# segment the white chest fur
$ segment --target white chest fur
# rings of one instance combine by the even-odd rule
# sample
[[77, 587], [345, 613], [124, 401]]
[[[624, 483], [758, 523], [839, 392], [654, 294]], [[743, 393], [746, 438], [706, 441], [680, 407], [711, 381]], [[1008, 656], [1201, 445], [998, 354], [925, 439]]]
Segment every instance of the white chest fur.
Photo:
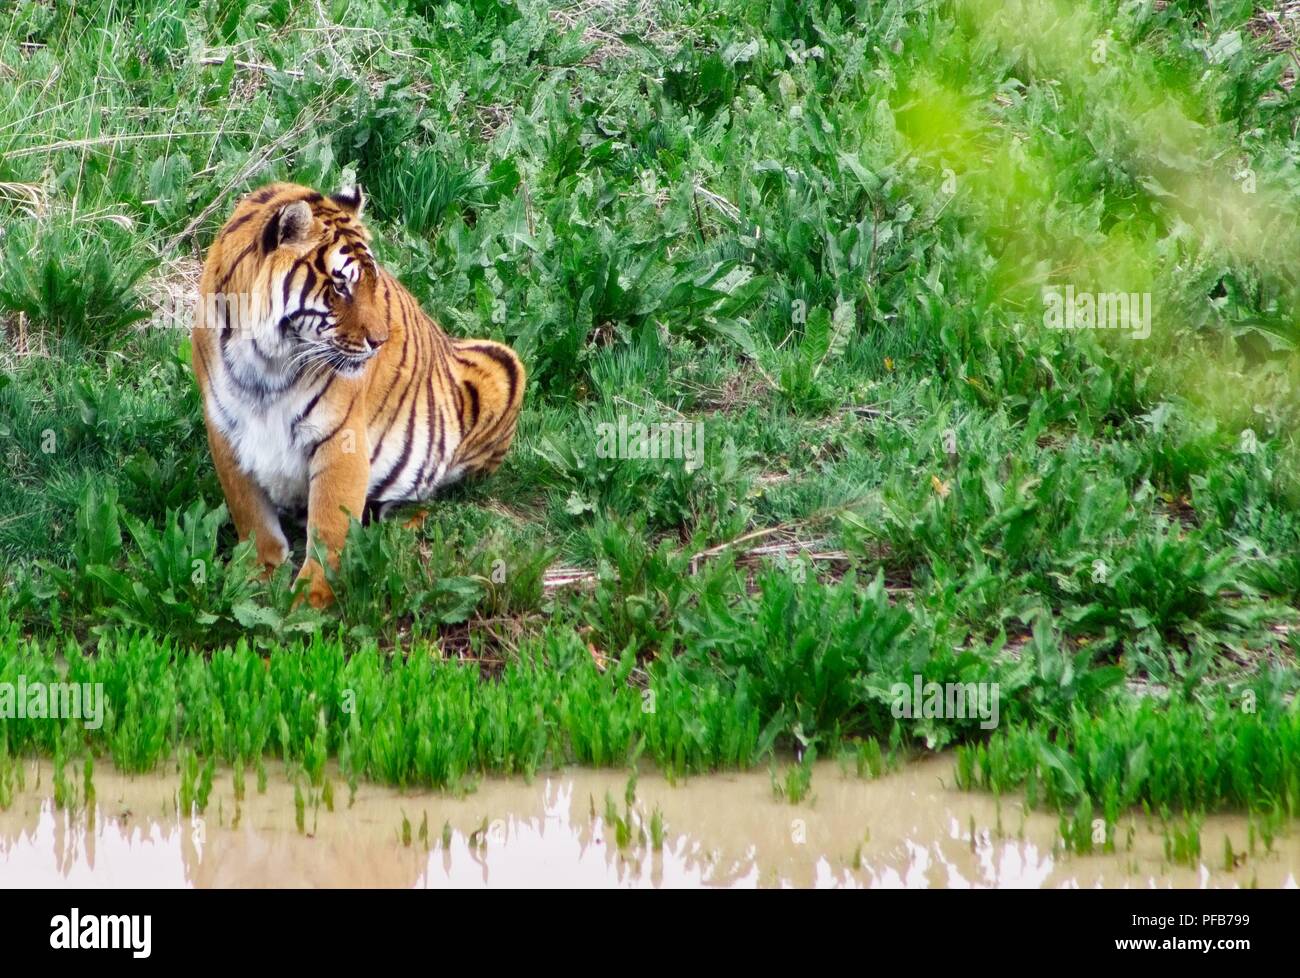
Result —
[[310, 405], [314, 390], [295, 385], [278, 392], [263, 392], [257, 397], [239, 385], [228, 369], [218, 369], [211, 378], [207, 394], [209, 413], [233, 450], [238, 466], [263, 488], [276, 506], [284, 508], [298, 507], [307, 504], [309, 481], [309, 447], [319, 434], [317, 417], [303, 417], [304, 410]]
[[296, 413], [289, 408], [290, 397], [270, 404], [263, 410], [247, 410], [242, 413], [237, 429], [229, 435], [241, 469], [250, 474], [278, 507], [291, 507], [305, 505], [307, 501], [309, 477], [308, 457], [305, 447], [289, 428]]

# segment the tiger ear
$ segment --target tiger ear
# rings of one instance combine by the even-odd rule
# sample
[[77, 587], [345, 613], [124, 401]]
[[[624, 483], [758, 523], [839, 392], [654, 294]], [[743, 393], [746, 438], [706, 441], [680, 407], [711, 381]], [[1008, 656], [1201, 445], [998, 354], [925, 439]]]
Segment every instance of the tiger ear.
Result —
[[298, 200], [283, 206], [272, 216], [263, 230], [262, 241], [263, 252], [269, 253], [286, 244], [296, 244], [305, 241], [310, 232], [313, 216], [310, 205], [305, 200]]
[[331, 195], [331, 200], [359, 219], [362, 215], [366, 199], [360, 185], [356, 184], [342, 189]]

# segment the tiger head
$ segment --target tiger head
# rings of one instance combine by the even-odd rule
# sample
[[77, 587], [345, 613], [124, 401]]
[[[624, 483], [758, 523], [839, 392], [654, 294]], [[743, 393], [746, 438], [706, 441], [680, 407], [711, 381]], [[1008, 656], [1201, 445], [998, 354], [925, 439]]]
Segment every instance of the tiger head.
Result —
[[349, 377], [359, 374], [389, 336], [387, 320], [374, 301], [379, 270], [369, 247], [370, 235], [361, 220], [365, 199], [359, 186], [328, 196], [305, 187], [289, 184], [273, 184], [246, 197], [222, 232], [220, 243], [225, 254], [234, 256], [218, 291], [253, 296], [246, 320], [256, 357], [270, 368], [295, 371], [322, 366]]

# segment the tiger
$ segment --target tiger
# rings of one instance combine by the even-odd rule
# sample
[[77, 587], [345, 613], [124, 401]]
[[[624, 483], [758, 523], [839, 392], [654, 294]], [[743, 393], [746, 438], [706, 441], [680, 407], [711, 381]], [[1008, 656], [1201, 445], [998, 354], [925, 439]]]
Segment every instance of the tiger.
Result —
[[213, 463], [240, 541], [252, 539], [258, 560], [268, 574], [291, 556], [279, 517], [305, 507], [309, 547], [295, 581], [296, 597], [322, 609], [335, 599], [319, 556], [336, 569], [351, 519], [386, 515], [394, 505], [427, 501], [437, 490], [467, 476], [492, 474], [502, 462], [515, 434], [527, 376], [521, 358], [505, 343], [451, 338], [419, 305], [413, 295], [376, 261], [362, 216], [366, 197], [358, 185], [328, 195], [299, 184], [273, 183], [243, 196], [207, 251], [191, 334], [192, 359]]

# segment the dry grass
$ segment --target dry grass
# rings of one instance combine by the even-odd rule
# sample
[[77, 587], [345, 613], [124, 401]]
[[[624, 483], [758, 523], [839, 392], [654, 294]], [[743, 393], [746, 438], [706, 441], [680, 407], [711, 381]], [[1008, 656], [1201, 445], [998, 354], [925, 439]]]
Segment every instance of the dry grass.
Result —
[[41, 184], [14, 182], [0, 182], [0, 206], [11, 206], [30, 218], [37, 219], [43, 217], [49, 210], [49, 189]]
[[512, 122], [514, 109], [512, 105], [495, 103], [479, 106], [476, 110], [476, 118], [480, 127], [480, 137], [485, 142], [490, 142]]
[[683, 378], [675, 382], [680, 386], [694, 392], [701, 409], [707, 411], [715, 411], [726, 414], [761, 401], [766, 397], [767, 391], [774, 386], [754, 361], [745, 361], [730, 375], [723, 380], [720, 386], [703, 385]]
[[438, 647], [444, 659], [455, 659], [463, 663], [477, 663], [485, 676], [493, 675], [518, 654], [520, 643], [545, 617], [536, 613], [514, 616], [478, 617], [462, 623], [441, 626], [438, 631]]
[[[791, 524], [755, 530], [722, 544], [695, 553], [690, 559], [690, 574], [697, 574], [704, 562], [728, 553], [733, 556], [737, 566], [755, 571], [768, 559], [793, 563], [803, 561], [807, 566], [828, 565], [833, 577], [838, 578], [851, 564], [851, 557], [844, 551], [831, 548], [826, 538], [800, 539], [797, 525]], [[543, 573], [543, 588], [547, 591], [571, 588], [587, 588], [595, 585], [598, 576], [593, 569], [556, 563]]]
[[144, 304], [150, 313], [150, 319], [143, 322], [142, 327], [147, 328], [149, 323], [156, 320], [168, 327], [182, 329], [188, 328], [192, 313], [199, 296], [199, 283], [202, 272], [202, 262], [194, 257], [173, 255], [164, 257], [153, 273], [140, 284], [139, 291]]
[[626, 57], [632, 50], [622, 37], [634, 36], [647, 45], [667, 51], [674, 50], [679, 42], [678, 33], [665, 26], [659, 16], [667, 0], [577, 0], [572, 3], [548, 11], [551, 19], [567, 31], [581, 31], [581, 41], [594, 47], [581, 63], [598, 68], [608, 60]]
[[1271, 52], [1281, 52], [1292, 51], [1296, 46], [1296, 40], [1300, 35], [1300, 0], [1282, 0], [1270, 9], [1259, 8], [1247, 24], [1252, 34], [1258, 38], [1265, 38], [1264, 47]]
[[19, 312], [13, 315], [3, 317], [0, 321], [6, 342], [4, 347], [0, 352], [0, 368], [11, 370], [18, 360], [31, 354], [31, 338], [27, 325], [27, 319], [24, 313]]
[[[39, 184], [16, 182], [0, 182], [0, 213], [6, 216], [15, 211], [30, 219], [40, 219], [48, 212], [49, 202], [48, 188]], [[7, 370], [12, 368], [17, 360], [30, 355], [34, 348], [26, 317], [22, 312], [10, 315], [0, 316], [0, 334], [6, 341], [0, 353], [0, 366]], [[5, 242], [4, 225], [0, 223], [0, 261], [3, 261]]]
[[1280, 83], [1283, 89], [1289, 92], [1294, 86], [1300, 64], [1300, 56], [1296, 53], [1297, 40], [1300, 36], [1300, 0], [1281, 0], [1271, 9], [1259, 9], [1248, 23], [1249, 30], [1257, 38], [1261, 38], [1266, 49], [1273, 53], [1289, 53], [1294, 63], [1286, 69]]

